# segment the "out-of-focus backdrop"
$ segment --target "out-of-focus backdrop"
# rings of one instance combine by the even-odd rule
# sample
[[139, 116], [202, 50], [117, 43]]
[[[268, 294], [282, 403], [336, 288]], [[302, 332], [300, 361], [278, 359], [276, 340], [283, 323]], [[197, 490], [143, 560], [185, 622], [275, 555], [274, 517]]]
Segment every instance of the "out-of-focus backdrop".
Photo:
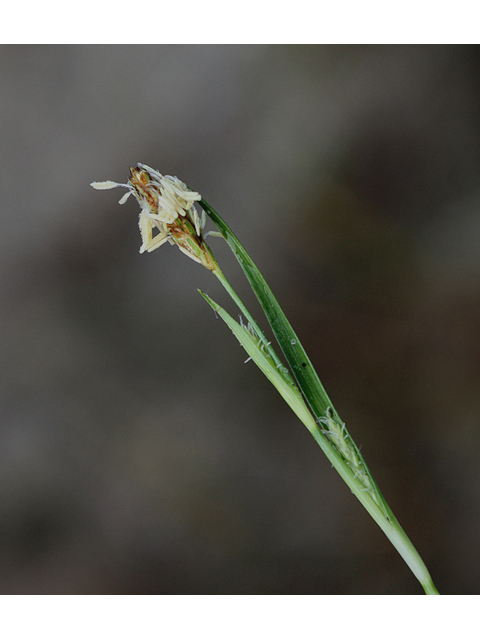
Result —
[[[168, 244], [152, 254], [139, 255], [138, 205], [132, 200], [120, 208], [121, 190], [98, 192], [89, 187], [91, 180], [127, 181], [130, 165], [142, 162], [179, 177], [204, 196], [232, 226], [270, 284], [306, 348], [332, 400], [356, 440], [391, 507], [423, 557], [441, 593], [480, 593], [480, 49], [460, 46], [181, 46], [3, 46], [0, 58], [0, 239], [1, 351], [0, 424], [0, 593], [206, 594], [417, 594], [422, 589], [386, 538], [337, 476], [309, 434], [242, 350], [236, 340], [196, 292], [200, 287], [236, 316], [236, 310], [214, 277]], [[229, 279], [266, 328], [260, 310], [235, 260], [220, 238], [209, 242]]]

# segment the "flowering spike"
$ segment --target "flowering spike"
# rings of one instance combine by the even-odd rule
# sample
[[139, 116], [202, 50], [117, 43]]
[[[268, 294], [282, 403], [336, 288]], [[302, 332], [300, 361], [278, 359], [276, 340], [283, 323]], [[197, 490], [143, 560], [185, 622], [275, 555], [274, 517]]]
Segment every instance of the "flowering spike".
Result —
[[[195, 202], [201, 200], [201, 195], [191, 190], [175, 176], [166, 176], [144, 164], [139, 164], [135, 167], [130, 167], [130, 175], [127, 185], [111, 181], [92, 182], [91, 186], [96, 189], [111, 189], [119, 186], [128, 189], [127, 193], [120, 199], [119, 204], [124, 204], [130, 195], [134, 196], [141, 208], [139, 216], [139, 226], [142, 239], [140, 253], [153, 251], [167, 241], [171, 244], [176, 244], [184, 253], [210, 270], [215, 270], [218, 266], [205, 242], [203, 233], [206, 222], [205, 213], [199, 214], [195, 207]], [[153, 235], [155, 229], [159, 230], [157, 235]]]

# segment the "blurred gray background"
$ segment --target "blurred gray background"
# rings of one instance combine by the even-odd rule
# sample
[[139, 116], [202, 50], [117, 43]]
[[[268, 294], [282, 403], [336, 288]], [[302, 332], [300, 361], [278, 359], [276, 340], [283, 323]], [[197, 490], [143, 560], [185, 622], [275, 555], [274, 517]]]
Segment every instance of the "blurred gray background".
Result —
[[[330, 466], [313, 439], [259, 371], [197, 293], [200, 287], [236, 316], [236, 309], [212, 275], [168, 244], [152, 254], [139, 255], [138, 206], [133, 200], [119, 208], [122, 191], [96, 192], [88, 184], [93, 180], [127, 181], [130, 165], [142, 162], [179, 177], [204, 196], [235, 230], [276, 294], [392, 508], [426, 562], [441, 593], [463, 594], [480, 592], [480, 49], [462, 46], [2, 46], [0, 60], [1, 193], [0, 592], [28, 594], [403, 594], [423, 592], [406, 565]], [[231, 282], [265, 327], [259, 308], [235, 260], [220, 238], [209, 242]]]

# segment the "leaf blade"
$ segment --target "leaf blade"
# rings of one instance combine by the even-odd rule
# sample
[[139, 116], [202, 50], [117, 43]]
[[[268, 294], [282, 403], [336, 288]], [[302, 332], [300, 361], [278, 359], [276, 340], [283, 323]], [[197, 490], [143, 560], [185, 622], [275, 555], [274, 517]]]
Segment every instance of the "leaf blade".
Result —
[[337, 414], [301, 342], [262, 275], [234, 233], [221, 217], [203, 198], [199, 204], [218, 228], [235, 255], [262, 307], [271, 327], [297, 382], [317, 419], [325, 414], [329, 407]]

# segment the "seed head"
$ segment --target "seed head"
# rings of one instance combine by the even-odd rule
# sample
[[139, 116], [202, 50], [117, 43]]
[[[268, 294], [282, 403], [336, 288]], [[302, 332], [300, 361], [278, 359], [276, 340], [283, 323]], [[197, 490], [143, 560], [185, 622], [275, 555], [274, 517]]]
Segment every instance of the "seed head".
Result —
[[145, 164], [139, 164], [135, 167], [130, 167], [130, 176], [126, 184], [110, 181], [90, 183], [93, 188], [101, 190], [122, 187], [128, 190], [120, 200], [123, 205], [132, 194], [140, 205], [139, 224], [142, 241], [140, 253], [153, 251], [165, 243], [176, 244], [181, 251], [210, 270], [214, 269], [216, 264], [208, 247], [204, 241], [203, 232], [206, 221], [205, 211], [200, 216], [195, 207], [195, 201], [201, 200], [201, 195], [191, 190], [175, 176], [163, 175]]

